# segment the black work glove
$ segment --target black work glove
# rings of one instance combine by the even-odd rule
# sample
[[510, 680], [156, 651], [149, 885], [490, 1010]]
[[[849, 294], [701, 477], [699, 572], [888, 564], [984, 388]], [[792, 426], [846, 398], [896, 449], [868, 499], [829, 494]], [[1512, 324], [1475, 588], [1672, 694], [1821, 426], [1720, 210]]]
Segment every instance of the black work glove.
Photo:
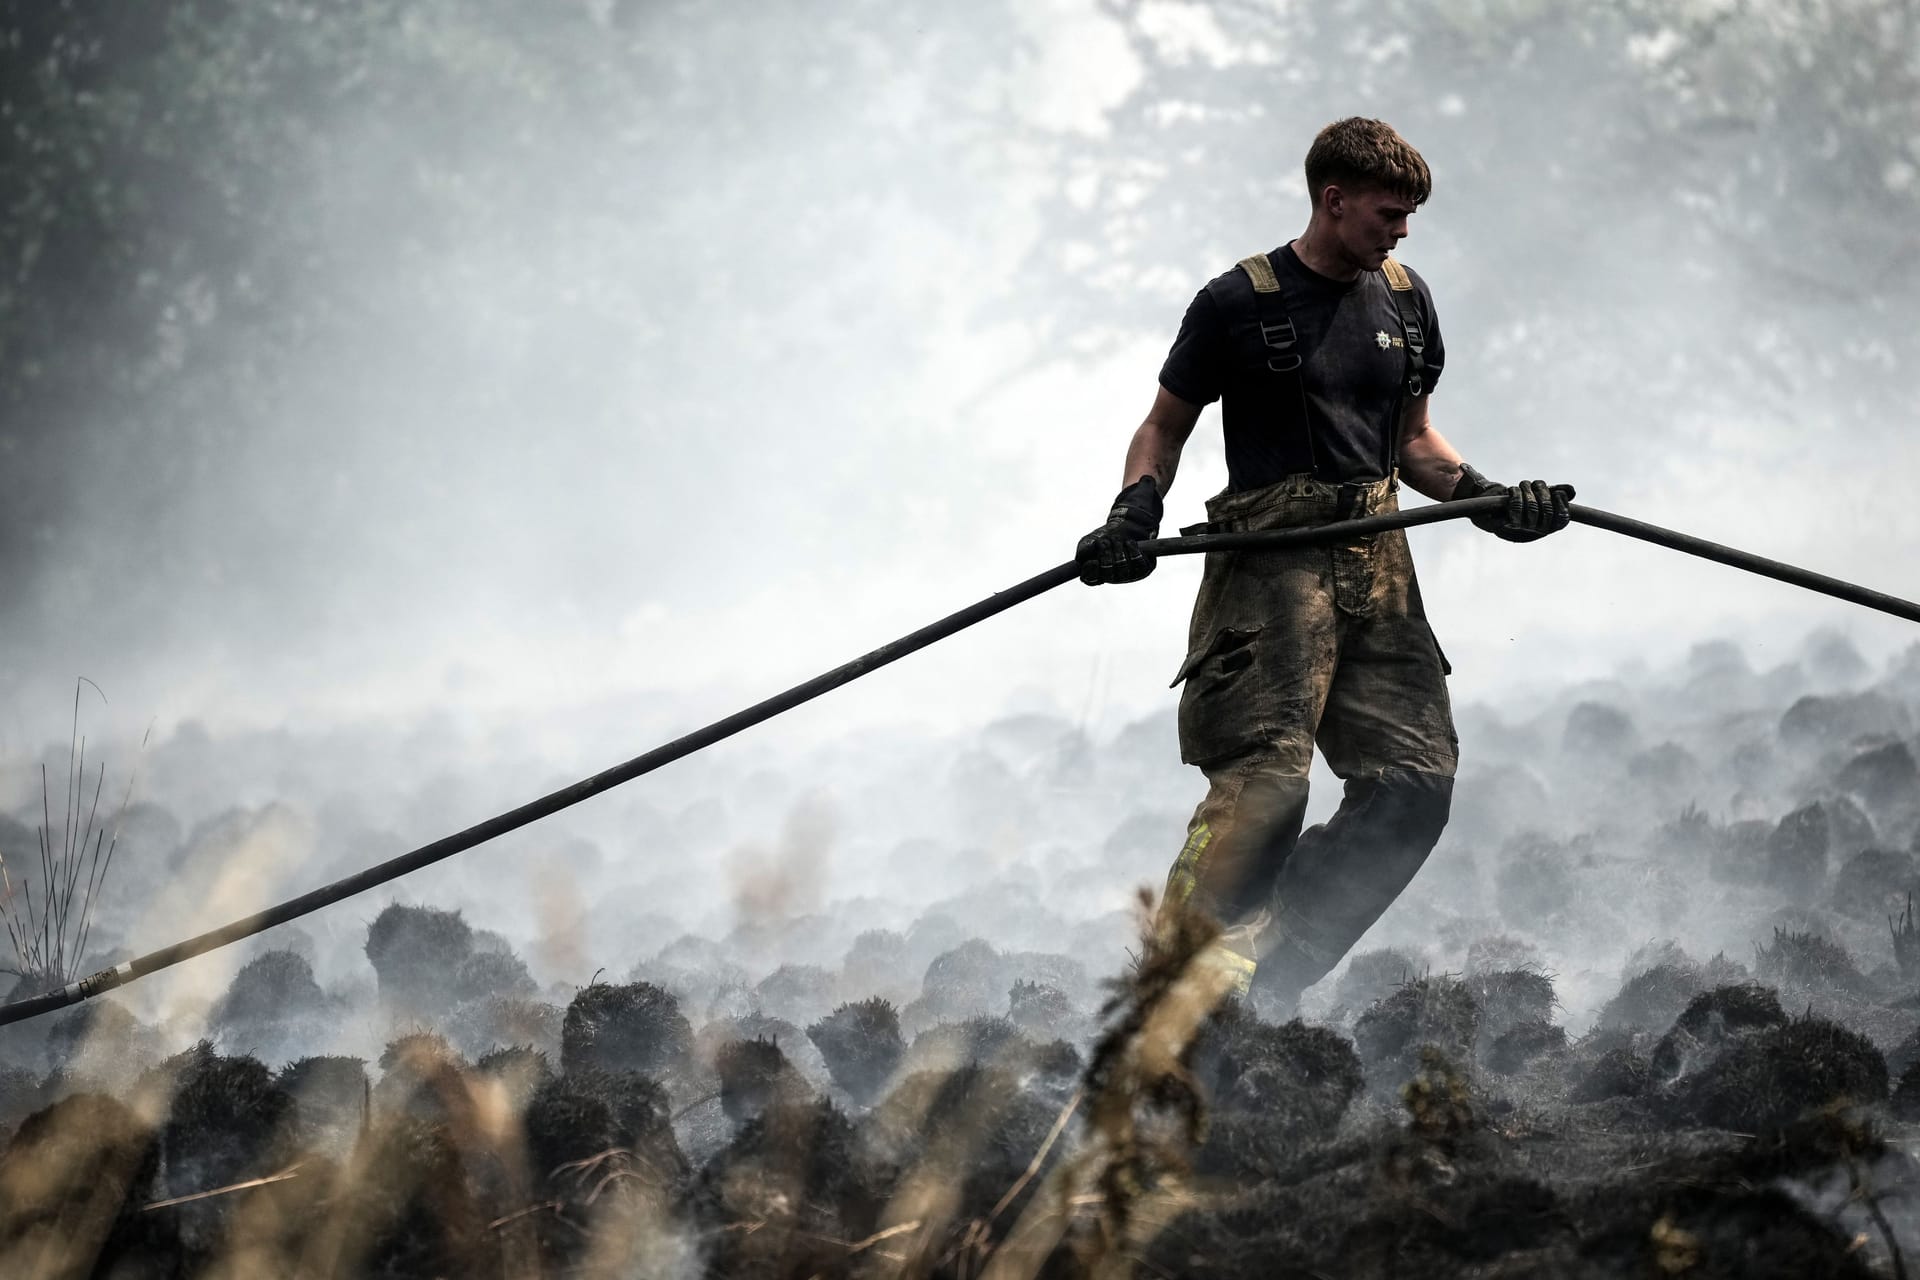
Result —
[[1476, 526], [1511, 542], [1530, 542], [1565, 528], [1569, 521], [1569, 504], [1576, 495], [1573, 486], [1565, 484], [1549, 485], [1542, 481], [1528, 481], [1512, 486], [1502, 485], [1487, 479], [1471, 466], [1462, 464], [1462, 476], [1451, 497], [1455, 500], [1501, 495], [1507, 499], [1507, 507], [1469, 517]]
[[1075, 557], [1082, 581], [1088, 584], [1136, 582], [1152, 572], [1156, 557], [1142, 550], [1138, 542], [1155, 538], [1164, 509], [1154, 477], [1147, 475], [1120, 491], [1105, 524], [1079, 540]]

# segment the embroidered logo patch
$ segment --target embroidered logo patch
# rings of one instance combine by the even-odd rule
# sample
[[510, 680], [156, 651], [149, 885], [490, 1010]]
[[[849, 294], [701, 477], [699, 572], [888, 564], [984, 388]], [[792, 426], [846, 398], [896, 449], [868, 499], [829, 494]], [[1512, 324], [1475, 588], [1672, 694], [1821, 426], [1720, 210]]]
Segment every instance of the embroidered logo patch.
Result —
[[1381, 350], [1387, 350], [1391, 345], [1391, 337], [1386, 331], [1382, 330], [1375, 333], [1376, 341]]

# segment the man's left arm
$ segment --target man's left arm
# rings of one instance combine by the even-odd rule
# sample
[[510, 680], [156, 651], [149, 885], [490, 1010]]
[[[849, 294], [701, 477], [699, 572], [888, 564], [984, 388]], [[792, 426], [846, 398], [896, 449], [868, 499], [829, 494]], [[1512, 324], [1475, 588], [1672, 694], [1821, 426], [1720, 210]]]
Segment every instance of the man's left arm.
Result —
[[1462, 478], [1464, 464], [1460, 455], [1431, 422], [1428, 395], [1410, 398], [1402, 414], [1398, 452], [1401, 477], [1414, 490], [1436, 501], [1447, 501], [1453, 498]]
[[1507, 486], [1489, 480], [1463, 461], [1459, 453], [1431, 422], [1428, 394], [1411, 398], [1402, 413], [1398, 453], [1401, 476], [1408, 485], [1425, 496], [1440, 502], [1483, 496], [1505, 496], [1509, 502], [1506, 508], [1470, 517], [1475, 525], [1511, 542], [1532, 541], [1564, 528], [1569, 520], [1568, 506], [1575, 494], [1571, 485], [1548, 485], [1542, 480]]

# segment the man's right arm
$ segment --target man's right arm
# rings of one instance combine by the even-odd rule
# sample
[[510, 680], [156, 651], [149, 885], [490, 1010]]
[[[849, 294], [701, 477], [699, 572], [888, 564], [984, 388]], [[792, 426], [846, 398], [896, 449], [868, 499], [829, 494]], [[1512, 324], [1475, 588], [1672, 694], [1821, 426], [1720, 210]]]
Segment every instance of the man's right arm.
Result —
[[1143, 476], [1151, 475], [1155, 480], [1158, 493], [1164, 497], [1173, 482], [1184, 445], [1196, 425], [1202, 407], [1179, 398], [1162, 386], [1158, 388], [1155, 400], [1145, 419], [1133, 435], [1126, 457], [1123, 487], [1133, 484]]
[[1155, 401], [1129, 443], [1121, 488], [1104, 525], [1080, 540], [1075, 555], [1082, 580], [1090, 585], [1138, 581], [1152, 571], [1155, 557], [1141, 550], [1140, 544], [1155, 537], [1164, 511], [1162, 497], [1171, 487], [1184, 444], [1195, 426], [1202, 404], [1168, 390], [1169, 383], [1207, 400], [1207, 389], [1219, 380], [1222, 326], [1208, 289], [1202, 289], [1190, 305], [1160, 378]]
[[1164, 511], [1161, 496], [1171, 485], [1184, 444], [1194, 426], [1201, 408], [1170, 393], [1162, 386], [1145, 420], [1136, 430], [1128, 448], [1124, 483], [1105, 524], [1080, 540], [1075, 555], [1082, 581], [1090, 584], [1132, 582], [1145, 577], [1154, 568], [1154, 557], [1141, 550], [1138, 543], [1155, 537]]

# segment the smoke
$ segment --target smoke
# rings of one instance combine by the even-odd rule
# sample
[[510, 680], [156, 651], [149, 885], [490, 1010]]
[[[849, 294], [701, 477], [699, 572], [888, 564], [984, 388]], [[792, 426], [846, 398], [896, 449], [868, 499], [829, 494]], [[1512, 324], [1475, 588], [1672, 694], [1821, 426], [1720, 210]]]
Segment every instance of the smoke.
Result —
[[[59, 778], [74, 675], [106, 691], [82, 708], [89, 758], [133, 785], [85, 968], [143, 953], [413, 848], [616, 763], [1058, 562], [1102, 514], [1184, 303], [1206, 278], [1305, 225], [1299, 162], [1314, 128], [1349, 111], [1388, 118], [1424, 151], [1437, 182], [1402, 256], [1433, 284], [1451, 358], [1434, 419], [1484, 472], [1575, 482], [1582, 500], [1910, 597], [1919, 520], [1887, 485], [1908, 463], [1919, 119], [1909, 10], [1881, 0], [1718, 6], [1007, 4], [806, 4], [750, 14], [686, 2], [261, 4], [99, 10], [0, 3], [0, 589], [0, 853], [33, 848], [43, 762]], [[647, 1274], [693, 1274], [725, 1248], [937, 1249], [948, 1217], [968, 1248], [1052, 1213], [1042, 1163], [1074, 1152], [1067, 1092], [1096, 1036], [1099, 979], [1132, 971], [1138, 890], [1161, 882], [1202, 784], [1176, 761], [1171, 678], [1199, 565], [1187, 557], [1128, 589], [1069, 586], [646, 778], [382, 889], [0, 1036], [0, 1125], [59, 1104], [34, 1141], [94, 1133], [35, 1195], [56, 1206], [172, 1198], [258, 1177], [231, 1247], [306, 1233], [343, 1259], [400, 1225], [471, 1219], [534, 1259], [536, 1205], [552, 1194]], [[1305, 1004], [1313, 1027], [1220, 1026], [1198, 1074], [1221, 1108], [1209, 1176], [1243, 1177], [1281, 1119], [1275, 1151], [1332, 1136], [1362, 1080], [1361, 1124], [1444, 1013], [1481, 1087], [1600, 1125], [1611, 1107], [1751, 1108], [1912, 1061], [1911, 940], [1886, 921], [1914, 886], [1920, 672], [1904, 625], [1589, 529], [1516, 549], [1458, 523], [1413, 534], [1428, 609], [1452, 663], [1463, 760], [1452, 824], [1420, 878]], [[1735, 1073], [1687, 1040], [1671, 1098], [1648, 1050], [1702, 992], [1756, 976], [1800, 1019], [1743, 1040]], [[1755, 1177], [1879, 1251], [1915, 1224], [1877, 1218], [1857, 1183], [1901, 1187], [1904, 1163], [1815, 1153]], [[674, 1051], [660, 1082], [549, 1074], [609, 982]], [[828, 1201], [795, 1171], [851, 1144], [886, 1155], [886, 1225]], [[1186, 524], [1225, 477], [1213, 410], [1184, 457], [1166, 524]], [[683, 1150], [725, 1206], [687, 1212], [632, 1173]], [[1703, 1224], [1621, 1209], [1619, 1237], [1712, 1251]], [[259, 1130], [278, 1107], [326, 1161], [290, 1178]], [[1429, 1127], [1473, 1124], [1462, 1081], [1423, 1065]], [[848, 1106], [791, 1113], [736, 1150], [734, 1122], [805, 1089]], [[1821, 1019], [1811, 1032], [1827, 1077], [1772, 1076]], [[378, 919], [446, 945], [367, 949]], [[978, 1061], [943, 1082], [896, 1090], [895, 1071]], [[459, 1161], [526, 1182], [463, 1190]], [[1111, 1121], [1164, 1062], [1106, 1101]], [[1320, 1169], [1274, 1185], [1344, 1189]], [[1309, 821], [1339, 797], [1320, 770]], [[1287, 1118], [1316, 1071], [1325, 1097]]]
[[[88, 730], [137, 781], [103, 954], [143, 950], [436, 838], [684, 732], [1060, 560], [1102, 512], [1184, 301], [1206, 277], [1305, 224], [1297, 157], [1329, 115], [1383, 114], [1426, 151], [1439, 183], [1403, 254], [1433, 283], [1452, 358], [1435, 420], [1483, 471], [1573, 480], [1586, 500], [1906, 595], [1917, 525], [1877, 478], [1900, 470], [1910, 252], [1881, 241], [1912, 206], [1911, 73], [1884, 63], [1876, 6], [1806, 6], [1802, 27], [1682, 14], [1387, 8], [1411, 36], [1374, 43], [1334, 12], [1149, 5], [1127, 12], [1065, 1], [1042, 7], [796, 9], [747, 21], [700, 5], [427, 6], [324, 16], [267, 4], [248, 21], [86, 18], [85, 40], [15, 15], [21, 57], [94, 97], [7, 86], [37, 159], [8, 179], [30, 194], [99, 196], [3, 227], [23, 282], [3, 310], [8, 503], [0, 505], [0, 808], [30, 828], [38, 775], [76, 670], [109, 692]], [[702, 938], [755, 983], [779, 963], [835, 967], [867, 931], [895, 931], [918, 967], [970, 935], [1006, 949], [1116, 958], [1134, 888], [1162, 876], [1198, 786], [1174, 761], [1170, 692], [1198, 564], [1184, 559], [1129, 589], [1066, 587], [636, 785], [411, 878], [392, 897], [453, 909], [508, 940], [549, 994]], [[1577, 1032], [1616, 988], [1633, 947], [1675, 936], [1694, 959], [1749, 958], [1764, 895], [1703, 911], [1657, 855], [1687, 805], [1728, 829], [1820, 798], [1773, 733], [1795, 697], [1904, 679], [1897, 623], [1587, 529], [1517, 549], [1457, 524], [1415, 534], [1428, 608], [1454, 666], [1464, 759], [1455, 824], [1424, 879], [1369, 940], [1443, 965], [1503, 931], [1540, 944]], [[386, 896], [281, 931], [330, 991], [365, 994], [364, 931]], [[251, 952], [236, 952], [128, 994], [140, 1015], [193, 1025]], [[1184, 460], [1167, 524], [1185, 523], [1225, 477], [1211, 411]], [[1573, 727], [1587, 704], [1622, 717], [1633, 735], [1587, 750]], [[1859, 206], [1826, 220], [1832, 183], [1850, 176]], [[253, 67], [196, 97], [205, 67]], [[154, 156], [196, 160], [156, 185]], [[1313, 818], [1337, 798], [1319, 774]]]
[[[1322, 117], [1352, 108], [1389, 116], [1429, 154], [1440, 184], [1405, 253], [1433, 281], [1454, 358], [1436, 420], [1485, 471], [1573, 479], [1589, 500], [1900, 592], [1912, 530], [1895, 504], [1844, 500], [1864, 471], [1897, 461], [1898, 275], [1868, 269], [1883, 222], [1851, 214], [1812, 235], [1834, 166], [1859, 166], [1864, 206], [1907, 200], [1898, 121], [1867, 118], [1854, 70], [1813, 118], [1772, 115], [1747, 97], [1757, 81], [1784, 92], [1848, 61], [1862, 33], [1822, 10], [1790, 51], [1758, 16], [1738, 36], [1597, 14], [1409, 14], [1420, 51], [1379, 44], [1342, 93], [1296, 84], [1352, 34], [1292, 15], [1143, 6], [1132, 25], [1090, 5], [945, 14], [793, 12], [751, 23], [681, 5], [373, 11], [304, 28], [275, 6], [249, 24], [103, 27], [98, 55], [68, 73], [165, 100], [197, 61], [262, 59], [284, 71], [233, 81], [179, 132], [130, 133], [75, 107], [133, 193], [147, 152], [182, 147], [225, 175], [169, 188], [149, 218], [108, 210], [88, 293], [42, 250], [24, 298], [63, 288], [97, 310], [60, 348], [15, 341], [7, 446], [20, 469], [0, 638], [4, 741], [29, 749], [44, 735], [38, 703], [84, 670], [138, 723], [343, 724], [437, 708], [510, 714], [633, 696], [674, 700], [695, 720], [824, 667], [1060, 559], [1101, 509], [1186, 295], [1229, 261], [1298, 232], [1297, 155]], [[1466, 696], [1610, 670], [1628, 652], [1670, 661], [1709, 634], [1769, 635], [1843, 623], [1876, 658], [1902, 641], [1890, 624], [1585, 530], [1521, 552], [1452, 528], [1416, 535], [1433, 614]], [[1172, 563], [1136, 590], [1060, 593], [839, 698], [827, 725], [966, 721], [1016, 681], [1045, 688], [1108, 731], [1161, 706], [1195, 566]], [[1191, 448], [1168, 522], [1188, 519], [1222, 475], [1211, 415]], [[21, 100], [29, 129], [69, 120], [51, 100]], [[56, 192], [65, 172], [50, 162], [29, 177]], [[1724, 94], [1719, 133], [1698, 100]]]

